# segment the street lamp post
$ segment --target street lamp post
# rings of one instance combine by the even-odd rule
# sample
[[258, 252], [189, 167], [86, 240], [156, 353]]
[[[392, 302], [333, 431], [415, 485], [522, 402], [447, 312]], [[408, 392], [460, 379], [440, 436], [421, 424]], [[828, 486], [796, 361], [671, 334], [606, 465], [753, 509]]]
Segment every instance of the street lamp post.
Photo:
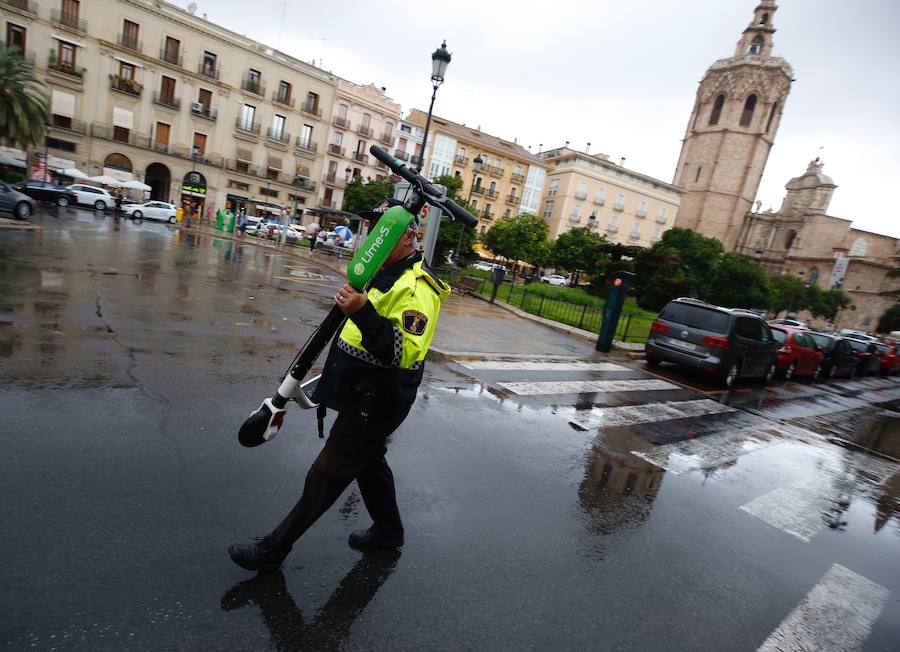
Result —
[[427, 117], [425, 127], [422, 144], [422, 154], [416, 168], [416, 172], [421, 172], [422, 167], [426, 154], [426, 148], [428, 136], [437, 89], [443, 83], [446, 70], [451, 60], [451, 53], [446, 50], [446, 41], [444, 40], [441, 46], [432, 55], [432, 71], [431, 80], [433, 87], [433, 92]]
[[[476, 175], [478, 171], [478, 167], [484, 163], [484, 159], [480, 155], [476, 155], [473, 161], [473, 175], [467, 200], [467, 205], [470, 204], [475, 182]], [[460, 253], [464, 229], [464, 225], [460, 223], [459, 225], [459, 235], [454, 257], [455, 259], [456, 267], [459, 268]]]

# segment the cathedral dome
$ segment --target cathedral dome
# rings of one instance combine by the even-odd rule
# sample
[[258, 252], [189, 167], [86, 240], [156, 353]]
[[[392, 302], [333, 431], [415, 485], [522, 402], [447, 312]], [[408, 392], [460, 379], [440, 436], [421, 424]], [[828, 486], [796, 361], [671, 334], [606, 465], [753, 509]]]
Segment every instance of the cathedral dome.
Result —
[[822, 172], [824, 164], [818, 157], [809, 163], [808, 168], [805, 174], [801, 176], [793, 178], [785, 187], [789, 190], [796, 190], [826, 186], [835, 186], [833, 179]]

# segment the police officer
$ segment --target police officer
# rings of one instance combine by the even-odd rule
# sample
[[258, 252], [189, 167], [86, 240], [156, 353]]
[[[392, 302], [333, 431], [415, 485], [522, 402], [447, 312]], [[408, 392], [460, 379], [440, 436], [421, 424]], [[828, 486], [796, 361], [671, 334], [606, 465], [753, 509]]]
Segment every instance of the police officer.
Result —
[[[347, 283], [335, 294], [335, 303], [349, 319], [332, 344], [314, 399], [338, 412], [326, 443], [308, 472], [302, 496], [292, 510], [270, 534], [252, 543], [232, 545], [227, 552], [235, 563], [251, 571], [268, 570], [278, 568], [297, 540], [334, 502], [355, 478], [373, 523], [369, 529], [352, 532], [349, 544], [360, 549], [376, 547], [398, 548], [404, 544], [404, 531], [397, 505], [393, 475], [385, 459], [386, 438], [402, 424], [413, 403], [423, 375], [425, 357], [433, 337], [440, 307], [451, 290], [426, 267], [415, 245], [417, 222], [413, 220], [366, 292], [358, 292]], [[386, 200], [367, 216], [374, 220], [396, 200]]]

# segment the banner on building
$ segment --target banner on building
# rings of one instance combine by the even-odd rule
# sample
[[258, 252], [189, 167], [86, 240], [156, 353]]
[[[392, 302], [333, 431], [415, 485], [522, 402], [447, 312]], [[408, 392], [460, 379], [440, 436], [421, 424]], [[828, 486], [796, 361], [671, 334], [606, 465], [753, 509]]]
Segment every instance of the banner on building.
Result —
[[829, 285], [829, 289], [841, 289], [843, 285], [848, 268], [849, 262], [849, 258], [840, 256], [835, 259], [835, 263], [833, 268]]
[[46, 181], [50, 180], [47, 167], [47, 159], [45, 153], [35, 153], [33, 156], [33, 163], [31, 173], [30, 180]]

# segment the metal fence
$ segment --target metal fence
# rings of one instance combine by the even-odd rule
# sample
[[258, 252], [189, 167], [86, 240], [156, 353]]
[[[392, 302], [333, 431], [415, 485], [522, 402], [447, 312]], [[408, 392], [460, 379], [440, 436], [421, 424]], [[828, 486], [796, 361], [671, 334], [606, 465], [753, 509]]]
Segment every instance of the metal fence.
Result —
[[[529, 285], [514, 285], [510, 283], [503, 283], [498, 289], [497, 298], [528, 313], [599, 334], [603, 317], [603, 307], [572, 303], [558, 299], [551, 298], [539, 291], [529, 290]], [[616, 330], [615, 340], [639, 343], [646, 342], [654, 319], [638, 315], [624, 314], [620, 317]], [[493, 288], [490, 279], [485, 278], [474, 292], [489, 297]]]

